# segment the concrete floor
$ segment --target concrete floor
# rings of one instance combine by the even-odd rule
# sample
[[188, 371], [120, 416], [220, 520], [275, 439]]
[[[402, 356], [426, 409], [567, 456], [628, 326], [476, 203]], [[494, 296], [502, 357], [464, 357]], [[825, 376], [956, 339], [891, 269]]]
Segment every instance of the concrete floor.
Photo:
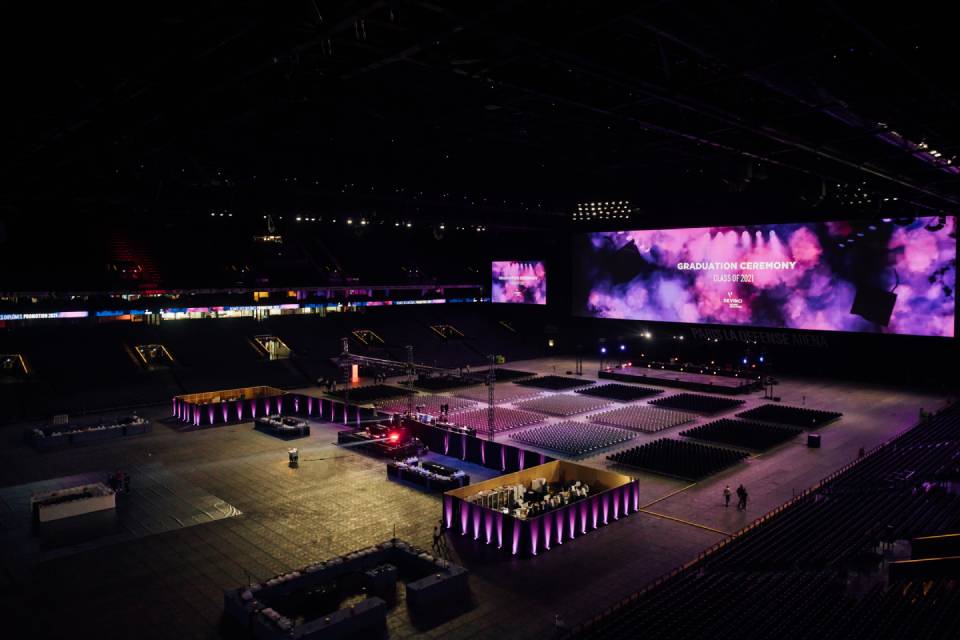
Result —
[[[440, 498], [386, 479], [383, 461], [334, 446], [336, 426], [316, 423], [309, 439], [296, 441], [303, 462], [298, 470], [286, 465], [287, 443], [255, 431], [248, 424], [181, 433], [158, 421], [152, 434], [115, 442], [41, 454], [22, 444], [19, 427], [0, 431], [0, 521], [5, 548], [0, 585], [3, 614], [26, 622], [36, 637], [221, 638], [227, 628], [221, 622], [223, 589], [246, 583], [251, 576], [261, 579], [394, 536], [429, 548], [432, 529], [440, 516]], [[804, 436], [696, 484], [640, 473], [643, 511], [534, 558], [490, 561], [476, 557], [462, 540], [452, 539], [454, 554], [471, 571], [472, 609], [428, 631], [412, 627], [402, 611], [394, 611], [388, 622], [390, 637], [483, 638], [540, 638], [550, 635], [555, 612], [574, 625], [684, 562], [854, 459], [860, 446], [870, 449], [915, 422], [920, 408], [940, 407], [943, 398], [863, 385], [783, 378], [776, 392], [788, 403], [842, 411], [845, 417], [821, 430], [824, 444], [820, 450], [806, 449]], [[239, 512], [206, 522], [201, 516], [165, 526], [160, 533], [143, 532], [100, 544], [36, 555], [35, 541], [25, 542], [15, 495], [23, 495], [23, 485], [119, 468], [133, 471], [133, 487], [150, 472], [165, 488], [164, 509], [193, 513], [198, 505], [225, 504]], [[721, 506], [722, 487], [742, 483], [751, 491], [747, 513]], [[562, 374], [574, 367], [571, 360], [540, 360], [509, 364], [510, 368]], [[653, 434], [641, 434], [624, 448], [662, 437], [675, 437], [686, 425]], [[584, 462], [602, 467], [615, 447]], [[141, 414], [162, 421], [170, 407], [165, 406]], [[762, 393], [746, 395], [748, 404], [725, 415], [760, 404]], [[596, 366], [586, 364], [587, 377], [595, 377]], [[583, 415], [546, 421], [583, 420]]]

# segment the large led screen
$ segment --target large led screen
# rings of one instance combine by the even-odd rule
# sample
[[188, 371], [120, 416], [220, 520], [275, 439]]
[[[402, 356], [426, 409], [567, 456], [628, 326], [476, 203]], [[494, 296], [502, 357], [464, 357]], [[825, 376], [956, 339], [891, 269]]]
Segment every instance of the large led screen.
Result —
[[690, 323], [729, 324], [763, 327], [952, 337], [954, 333], [956, 260], [956, 217], [860, 222], [838, 222], [602, 232], [577, 236], [574, 240], [573, 303], [576, 316]]
[[513, 303], [546, 305], [546, 273], [544, 263], [540, 261], [494, 261], [492, 265], [492, 289], [491, 298], [493, 303]]

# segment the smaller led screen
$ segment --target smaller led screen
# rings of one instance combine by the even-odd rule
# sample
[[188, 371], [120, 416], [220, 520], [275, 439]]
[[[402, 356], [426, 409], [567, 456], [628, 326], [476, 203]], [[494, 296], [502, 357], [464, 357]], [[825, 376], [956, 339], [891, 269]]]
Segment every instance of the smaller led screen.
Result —
[[492, 287], [491, 300], [495, 303], [510, 303], [546, 305], [546, 273], [543, 261], [493, 261], [492, 266]]

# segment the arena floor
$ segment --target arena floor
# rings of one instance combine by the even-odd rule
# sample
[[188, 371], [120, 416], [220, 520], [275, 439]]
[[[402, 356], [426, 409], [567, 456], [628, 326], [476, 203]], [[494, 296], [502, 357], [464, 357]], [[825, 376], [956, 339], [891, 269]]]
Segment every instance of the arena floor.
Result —
[[[230, 634], [222, 619], [222, 590], [289, 570], [396, 536], [428, 548], [440, 513], [440, 498], [386, 479], [383, 461], [334, 445], [337, 426], [315, 422], [310, 438], [296, 441], [303, 461], [298, 469], [288, 468], [286, 450], [291, 444], [252, 430], [251, 423], [182, 433], [164, 423], [169, 406], [140, 413], [157, 421], [151, 435], [56, 452], [38, 453], [21, 442], [23, 424], [0, 431], [0, 527], [4, 541], [0, 579], [5, 620], [20, 619], [35, 637], [213, 638]], [[399, 606], [388, 618], [390, 638], [541, 638], [551, 634], [556, 612], [572, 626], [698, 554], [856, 458], [859, 447], [869, 449], [916, 422], [919, 410], [940, 408], [945, 398], [873, 386], [782, 377], [777, 392], [785, 403], [841, 411], [845, 416], [822, 429], [822, 448], [807, 449], [804, 435], [697, 484], [639, 472], [642, 511], [535, 558], [487, 562], [476, 558], [453, 538], [454, 556], [471, 571], [472, 609], [432, 628], [415, 628]], [[22, 503], [31, 490], [77, 475], [101, 476], [119, 468], [132, 473], [132, 497], [143, 508], [130, 515], [131, 528], [108, 539], [88, 540], [51, 551], [40, 549], [24, 534]], [[641, 433], [633, 440], [582, 461], [606, 468], [608, 453], [663, 437], [677, 437], [679, 431], [758, 405], [763, 393], [745, 394], [746, 405], [653, 434]], [[544, 360], [510, 363], [510, 368], [562, 375], [573, 368], [572, 360]], [[747, 486], [751, 500], [747, 512], [723, 508], [721, 491], [727, 484]], [[546, 417], [544, 424], [583, 417]], [[585, 364], [586, 377], [595, 377], [596, 365]]]

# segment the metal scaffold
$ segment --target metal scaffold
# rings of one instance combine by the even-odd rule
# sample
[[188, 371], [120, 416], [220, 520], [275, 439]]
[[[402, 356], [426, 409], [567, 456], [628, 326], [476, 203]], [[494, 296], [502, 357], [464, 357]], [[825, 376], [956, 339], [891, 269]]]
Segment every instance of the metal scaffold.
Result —
[[488, 395], [487, 422], [488, 436], [490, 440], [494, 440], [495, 434], [495, 355], [488, 355], [489, 366], [486, 379]]

